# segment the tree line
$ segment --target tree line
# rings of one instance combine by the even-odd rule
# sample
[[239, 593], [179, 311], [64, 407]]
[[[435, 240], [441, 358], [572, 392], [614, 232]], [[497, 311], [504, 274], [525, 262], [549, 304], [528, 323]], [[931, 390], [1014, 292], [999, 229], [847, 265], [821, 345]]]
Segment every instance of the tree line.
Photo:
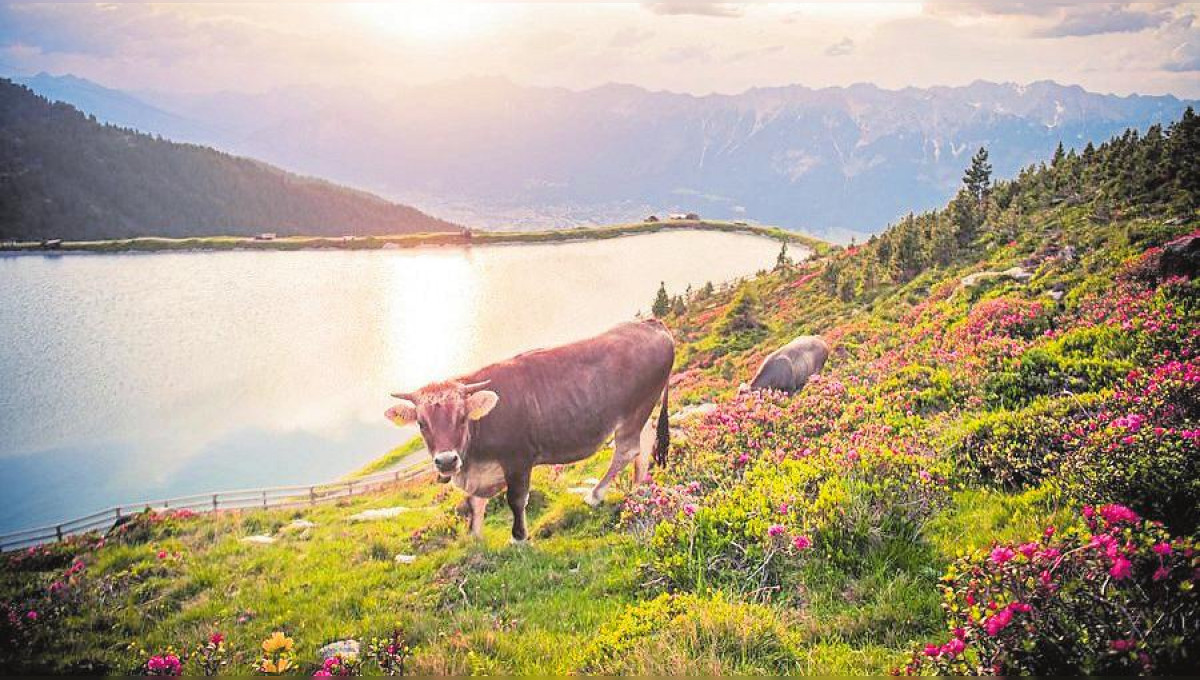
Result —
[[67, 104], [52, 102], [9, 80], [0, 79], [0, 239], [62, 238], [75, 240], [153, 236], [252, 235], [264, 232], [313, 236], [366, 235], [459, 230], [458, 226], [370, 194], [286, 172], [266, 164], [197, 145], [177, 143], [129, 129], [102, 123]]

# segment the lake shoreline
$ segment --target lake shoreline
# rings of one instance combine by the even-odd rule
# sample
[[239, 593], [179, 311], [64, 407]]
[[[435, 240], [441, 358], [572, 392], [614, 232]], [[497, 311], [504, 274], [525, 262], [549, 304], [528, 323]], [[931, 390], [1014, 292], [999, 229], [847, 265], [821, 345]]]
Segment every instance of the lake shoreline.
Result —
[[64, 241], [50, 247], [38, 241], [12, 242], [0, 245], [0, 255], [19, 254], [197, 252], [333, 250], [343, 251], [409, 249], [427, 247], [467, 247], [475, 245], [514, 245], [581, 242], [674, 231], [702, 231], [747, 234], [800, 245], [819, 255], [825, 254], [833, 245], [813, 236], [776, 227], [704, 220], [645, 222], [606, 226], [534, 231], [490, 231], [436, 232], [358, 237], [288, 236], [266, 239], [252, 237], [218, 236], [176, 238], [156, 237], [86, 241]]

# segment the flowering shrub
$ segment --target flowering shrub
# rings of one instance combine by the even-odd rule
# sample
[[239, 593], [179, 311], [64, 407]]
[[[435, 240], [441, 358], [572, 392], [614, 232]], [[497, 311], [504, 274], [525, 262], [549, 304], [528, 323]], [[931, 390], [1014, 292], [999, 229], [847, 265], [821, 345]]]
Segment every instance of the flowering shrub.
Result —
[[831, 378], [819, 378], [794, 399], [774, 392], [747, 393], [719, 406], [690, 430], [685, 464], [660, 476], [701, 474], [700, 466], [709, 467], [703, 482], [654, 483], [634, 491], [625, 504], [625, 520], [644, 528], [655, 527], [651, 543], [654, 556], [649, 568], [654, 581], [680, 588], [701, 589], [713, 586], [768, 596], [780, 591], [813, 549], [826, 559], [847, 563], [860, 559], [862, 550], [887, 537], [914, 534], [916, 526], [945, 500], [947, 467], [933, 458], [929, 449], [906, 435], [906, 425], [864, 424], [844, 384]]
[[407, 661], [411, 651], [401, 630], [396, 628], [389, 637], [383, 638], [372, 638], [367, 645], [368, 655], [373, 658], [380, 671], [385, 675], [397, 676], [404, 675]]
[[206, 676], [220, 675], [229, 662], [228, 655], [225, 644], [225, 636], [219, 632], [212, 633], [206, 642], [198, 646], [192, 656], [200, 668], [201, 673]]
[[1194, 643], [1200, 633], [1200, 603], [1196, 588], [1200, 573], [1200, 558], [1191, 539], [1171, 538], [1159, 524], [1142, 520], [1134, 511], [1122, 505], [1108, 505], [1095, 509], [1084, 507], [1087, 528], [1059, 533], [1049, 527], [1041, 537], [1018, 545], [996, 545], [989, 552], [965, 555], [952, 564], [942, 580], [949, 637], [916, 650], [903, 670], [910, 675], [1168, 673], [1192, 670], [1197, 661]]
[[966, 426], [962, 435], [954, 440], [948, 450], [948, 456], [960, 463], [960, 474], [973, 480], [990, 482], [1012, 490], [1039, 483], [1057, 472], [1067, 454], [1072, 450], [1071, 439], [1066, 433], [1075, 427], [1091, 421], [1091, 413], [1102, 403], [1098, 395], [1086, 394], [1079, 397], [1071, 396], [1040, 400], [1018, 411], [993, 411], [970, 421]]
[[358, 676], [362, 674], [362, 662], [355, 655], [344, 655], [340, 653], [325, 659], [320, 669], [313, 673], [313, 677], [331, 677], [335, 676], [339, 677]]
[[1072, 452], [1065, 458], [1062, 477], [1070, 491], [1082, 500], [1095, 502], [1107, 498], [1118, 498], [1149, 517], [1165, 522], [1172, 530], [1189, 533], [1200, 526], [1200, 421], [1200, 359], [1167, 362], [1143, 375], [1134, 373], [1127, 384], [1089, 421], [1068, 429], [1065, 439]]
[[145, 674], [151, 676], [177, 676], [182, 675], [182, 662], [178, 656], [172, 652], [168, 652], [163, 654], [153, 656], [148, 659], [145, 665]]

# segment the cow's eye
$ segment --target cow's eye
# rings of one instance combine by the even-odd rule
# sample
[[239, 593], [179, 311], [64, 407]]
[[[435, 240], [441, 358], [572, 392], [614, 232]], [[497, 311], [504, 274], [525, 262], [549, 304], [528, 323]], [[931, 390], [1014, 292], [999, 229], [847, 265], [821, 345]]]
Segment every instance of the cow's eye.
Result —
[[428, 429], [427, 423], [425, 421], [421, 420], [422, 421], [418, 421], [419, 428], [423, 433], [427, 431]]

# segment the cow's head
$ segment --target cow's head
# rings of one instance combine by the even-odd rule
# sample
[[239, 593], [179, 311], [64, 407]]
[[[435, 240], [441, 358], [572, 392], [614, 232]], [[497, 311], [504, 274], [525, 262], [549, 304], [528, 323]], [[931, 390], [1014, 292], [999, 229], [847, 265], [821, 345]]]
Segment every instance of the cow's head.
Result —
[[416, 421], [439, 474], [446, 476], [455, 474], [464, 464], [470, 437], [469, 421], [482, 419], [496, 406], [500, 397], [493, 391], [484, 389], [490, 381], [468, 384], [453, 382], [433, 383], [413, 393], [393, 393], [400, 402], [386, 411], [386, 417], [398, 425], [406, 425]]

